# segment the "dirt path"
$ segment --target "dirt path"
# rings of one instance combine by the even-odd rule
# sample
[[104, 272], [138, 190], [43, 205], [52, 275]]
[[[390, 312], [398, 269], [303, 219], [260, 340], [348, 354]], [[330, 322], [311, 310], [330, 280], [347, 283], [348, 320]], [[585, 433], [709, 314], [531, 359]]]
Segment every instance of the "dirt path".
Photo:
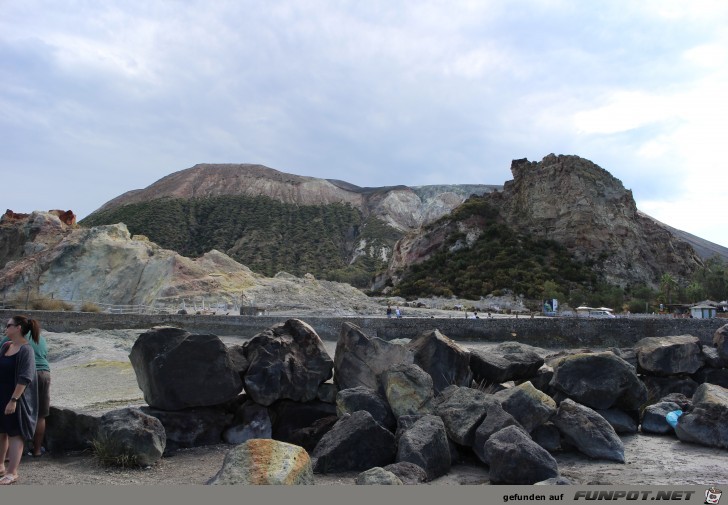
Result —
[[[659, 485], [728, 485], [728, 451], [683, 443], [672, 436], [640, 435], [624, 436], [626, 464], [590, 459], [577, 453], [560, 453], [555, 455], [561, 475], [578, 484]], [[45, 456], [41, 458], [24, 457], [20, 469], [21, 480], [17, 484], [64, 485], [84, 485], [107, 484], [116, 485], [187, 484], [204, 484], [217, 473], [230, 446], [219, 445], [180, 450], [147, 469], [110, 469], [99, 466], [91, 454], [79, 454], [56, 457]], [[449, 474], [432, 481], [430, 485], [477, 485], [489, 483], [487, 466], [473, 463], [454, 466]], [[352, 485], [357, 472], [348, 472], [343, 474], [315, 475], [316, 485]]]

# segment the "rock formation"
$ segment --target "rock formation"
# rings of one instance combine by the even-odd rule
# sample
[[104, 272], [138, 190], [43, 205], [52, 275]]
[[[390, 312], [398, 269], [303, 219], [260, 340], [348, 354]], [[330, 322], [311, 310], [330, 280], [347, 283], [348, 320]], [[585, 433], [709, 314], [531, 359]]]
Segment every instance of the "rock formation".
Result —
[[[393, 363], [381, 376], [386, 396], [380, 396], [375, 388], [357, 387], [340, 391], [327, 401], [311, 398], [314, 392], [291, 399], [266, 397], [261, 403], [254, 395], [222, 395], [213, 406], [188, 408], [189, 404], [163, 405], [171, 410], [152, 408], [114, 410], [100, 418], [54, 409], [46, 433], [51, 451], [85, 449], [92, 439], [111, 438], [108, 420], [113, 419], [116, 427], [133, 426], [128, 435], [112, 437], [117, 441], [138, 440], [132, 454], [143, 455], [148, 445], [152, 456], [134, 456], [149, 464], [157, 460], [165, 449], [226, 442], [249, 451], [237, 461], [251, 465], [248, 472], [259, 484], [280, 473], [272, 482], [291, 483], [298, 481], [284, 470], [292, 465], [301, 468], [305, 482], [311, 482], [308, 457], [313, 473], [335, 473], [384, 467], [405, 483], [442, 476], [461, 459], [473, 454], [488, 466], [491, 483], [531, 483], [558, 478], [558, 468], [551, 453], [576, 450], [588, 457], [629, 464], [619, 433], [636, 433], [630, 422], [639, 418], [631, 413], [643, 406], [642, 433], [671, 433], [664, 419], [666, 412], [678, 409], [685, 411], [674, 431], [682, 441], [722, 448], [728, 447], [728, 389], [705, 381], [690, 399], [680, 394], [667, 394], [656, 402], [645, 402], [645, 376], [636, 376], [634, 367], [609, 351], [595, 353], [583, 350], [555, 358], [546, 355], [546, 362], [555, 363], [554, 397], [534, 387], [528, 379], [517, 385], [503, 383], [495, 394], [476, 387], [451, 385], [434, 396], [432, 373], [454, 376], [462, 363], [451, 359], [449, 373], [441, 368], [426, 371], [415, 364]], [[153, 368], [164, 369], [164, 373], [149, 374], [135, 366], [139, 383], [149, 390], [162, 391], [170, 379], [185, 376], [182, 386], [191, 389], [194, 382], [216, 389], [209, 375], [226, 375], [218, 366], [194, 367], [187, 361], [170, 358], [188, 340], [197, 345], [213, 336], [190, 335], [180, 328], [141, 334], [134, 346], [135, 361], [147, 362]], [[246, 356], [255, 364], [252, 347], [273, 358], [263, 366], [275, 371], [287, 366], [309, 370], [311, 363], [321, 362], [316, 332], [304, 322], [292, 319], [261, 333], [270, 336], [298, 333], [297, 342], [281, 343], [285, 338], [270, 338], [264, 348], [259, 341], [248, 346]], [[677, 345], [659, 346], [659, 362], [678, 363], [688, 338], [676, 337]], [[396, 482], [390, 475], [376, 471], [361, 477], [362, 482], [375, 482], [380, 477]], [[502, 353], [498, 358], [520, 364], [523, 356], [516, 353]], [[270, 352], [277, 347], [298, 347], [300, 352]], [[329, 377], [327, 373], [315, 373], [313, 385]], [[350, 338], [351, 325], [340, 333], [342, 342]], [[247, 384], [251, 368], [238, 371]], [[271, 439], [300, 447], [283, 449]], [[324, 359], [324, 372], [334, 367], [331, 359]], [[336, 352], [351, 353], [356, 351], [341, 345]], [[236, 473], [233, 481], [245, 482], [247, 477]], [[439, 344], [448, 344], [446, 335], [438, 334]], [[512, 342], [499, 349], [519, 349]], [[586, 404], [610, 407], [598, 411]], [[164, 357], [163, 362], [153, 360], [154, 353]], [[233, 469], [222, 469], [218, 477]]]
[[[578, 259], [594, 262], [594, 268], [609, 282], [623, 286], [632, 283], [645, 283], [653, 286], [661, 274], [668, 272], [678, 279], [688, 278], [695, 268], [702, 264], [702, 260], [690, 245], [657, 222], [638, 211], [630, 190], [625, 189], [620, 181], [605, 170], [588, 160], [575, 156], [549, 154], [539, 162], [530, 162], [526, 159], [514, 160], [511, 167], [514, 179], [506, 182], [502, 191], [486, 194], [484, 199], [498, 210], [501, 219], [515, 231], [529, 236], [553, 240], [563, 245]], [[423, 261], [439, 250], [452, 234], [457, 233], [465, 237], [463, 246], [469, 245], [482, 233], [483, 217], [475, 217], [453, 224], [446, 219], [427, 229], [409, 235], [396, 244], [388, 275], [396, 281], [398, 272], [409, 265]]]
[[266, 278], [251, 271], [222, 253], [213, 250], [196, 259], [191, 259], [160, 247], [142, 236], [131, 236], [126, 226], [122, 224], [95, 227], [90, 229], [64, 223], [57, 215], [49, 212], [34, 212], [15, 218], [3, 218], [0, 222], [0, 291], [8, 303], [14, 299], [24, 299], [29, 295], [76, 301], [85, 300], [100, 304], [129, 305], [148, 305], [159, 304], [177, 308], [184, 302], [202, 298], [231, 305], [241, 304], [241, 292], [249, 302], [262, 309], [281, 307], [302, 309], [312, 307], [340, 313], [355, 313], [354, 307], [371, 305], [366, 296], [358, 290], [346, 284], [318, 280], [310, 276], [302, 278], [282, 274], [273, 278]]

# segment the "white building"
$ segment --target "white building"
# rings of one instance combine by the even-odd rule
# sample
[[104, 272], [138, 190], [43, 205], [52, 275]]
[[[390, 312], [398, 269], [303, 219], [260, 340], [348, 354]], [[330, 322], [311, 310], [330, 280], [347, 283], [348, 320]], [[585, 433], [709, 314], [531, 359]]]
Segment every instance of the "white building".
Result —
[[717, 313], [717, 303], [709, 300], [706, 300], [690, 307], [690, 312], [692, 317], [699, 319], [711, 318], [715, 318]]

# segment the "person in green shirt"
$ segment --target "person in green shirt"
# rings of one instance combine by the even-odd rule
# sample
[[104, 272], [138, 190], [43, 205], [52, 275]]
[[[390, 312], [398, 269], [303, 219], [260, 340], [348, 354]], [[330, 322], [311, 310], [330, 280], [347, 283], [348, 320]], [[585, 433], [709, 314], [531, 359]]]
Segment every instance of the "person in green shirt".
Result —
[[[35, 432], [33, 438], [33, 448], [27, 454], [36, 457], [42, 456], [45, 451], [43, 444], [46, 428], [46, 418], [49, 414], [50, 400], [50, 366], [47, 358], [48, 352], [48, 347], [46, 339], [40, 335], [37, 343], [27, 335], [28, 342], [33, 349], [35, 357], [36, 370], [38, 386], [38, 415]], [[0, 346], [10, 339], [6, 336], [0, 342]]]

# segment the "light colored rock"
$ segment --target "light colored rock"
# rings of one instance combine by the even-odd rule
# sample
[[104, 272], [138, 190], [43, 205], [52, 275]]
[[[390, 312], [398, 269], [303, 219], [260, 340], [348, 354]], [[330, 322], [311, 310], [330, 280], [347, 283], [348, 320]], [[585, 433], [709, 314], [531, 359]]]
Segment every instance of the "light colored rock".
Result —
[[299, 446], [269, 439], [252, 439], [231, 449], [226, 456], [221, 469], [216, 476], [211, 479], [209, 485], [314, 485], [314, 481], [311, 460], [307, 452]]
[[355, 482], [356, 485], [403, 485], [403, 483], [395, 474], [380, 467], [375, 467], [361, 473], [356, 477]]
[[387, 401], [394, 415], [398, 418], [403, 415], [431, 413], [431, 407], [430, 403], [434, 395], [431, 376], [416, 365], [397, 365], [381, 375]]
[[0, 240], [7, 240], [10, 250], [0, 253], [0, 279], [5, 287], [6, 300], [26, 293], [27, 280], [33, 278], [39, 295], [67, 300], [84, 300], [117, 305], [144, 305], [163, 304], [176, 311], [184, 300], [215, 300], [233, 306], [239, 304], [241, 292], [258, 306], [268, 309], [294, 307], [298, 310], [313, 308], [342, 315], [358, 313], [357, 307], [378, 307], [361, 291], [347, 284], [325, 281], [312, 281], [296, 278], [264, 278], [219, 251], [212, 250], [195, 259], [187, 258], [139, 236], [132, 237], [124, 223], [88, 228], [64, 225], [55, 215], [44, 212], [34, 212], [27, 218], [0, 226]]

